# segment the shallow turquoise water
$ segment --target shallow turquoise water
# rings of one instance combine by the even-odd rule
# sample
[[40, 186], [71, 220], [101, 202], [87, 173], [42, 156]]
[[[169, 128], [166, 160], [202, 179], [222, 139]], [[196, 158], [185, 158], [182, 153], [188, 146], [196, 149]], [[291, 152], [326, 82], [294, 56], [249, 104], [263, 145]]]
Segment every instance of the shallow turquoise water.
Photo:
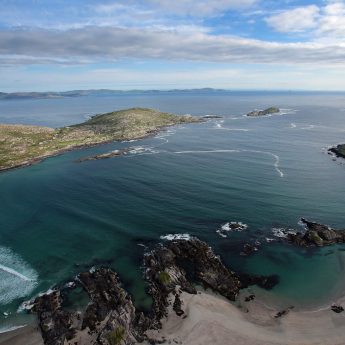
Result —
[[[301, 216], [337, 227], [345, 227], [344, 200], [345, 186], [344, 182], [345, 166], [333, 160], [321, 150], [331, 144], [345, 141], [345, 94], [279, 93], [238, 93], [209, 94], [129, 95], [110, 97], [83, 97], [72, 99], [20, 101], [0, 101], [0, 122], [14, 122], [60, 126], [82, 121], [91, 114], [134, 106], [147, 106], [166, 111], [199, 115], [212, 114], [223, 115], [225, 119], [172, 128], [156, 137], [130, 143], [115, 143], [67, 153], [31, 167], [0, 174], [0, 312], [15, 312], [21, 302], [93, 265], [109, 265], [117, 269], [126, 285], [133, 294], [138, 305], [144, 308], [150, 304], [144, 291], [140, 265], [144, 249], [141, 244], [152, 245], [158, 241], [160, 236], [171, 233], [189, 233], [209, 242], [233, 269], [259, 274], [279, 274], [282, 282], [267, 296], [291, 303], [307, 305], [320, 304], [342, 292], [344, 281], [344, 247], [340, 246], [308, 251], [273, 242], [267, 245], [265, 238], [272, 237], [272, 228], [299, 228], [297, 223]], [[126, 146], [137, 147], [137, 153], [113, 159], [76, 163], [77, 158]], [[247, 111], [272, 105], [290, 109], [285, 115], [253, 119], [241, 116]], [[221, 238], [215, 231], [228, 221], [241, 221], [249, 225], [246, 232], [229, 234], [228, 238]], [[250, 257], [243, 257], [239, 255], [244, 242], [259, 240], [262, 244], [259, 251]], [[6, 325], [13, 320], [1, 318], [0, 323]]]

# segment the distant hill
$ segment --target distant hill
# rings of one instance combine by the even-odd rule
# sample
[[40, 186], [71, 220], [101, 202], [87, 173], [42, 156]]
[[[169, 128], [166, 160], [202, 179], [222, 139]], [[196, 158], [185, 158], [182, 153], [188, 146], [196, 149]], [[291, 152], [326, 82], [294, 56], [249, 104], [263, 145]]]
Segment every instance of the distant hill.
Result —
[[204, 93], [226, 91], [221, 89], [205, 88], [201, 89], [183, 89], [161, 90], [115, 90], [105, 89], [77, 90], [58, 92], [18, 92], [8, 93], [0, 92], [0, 100], [3, 99], [49, 99], [71, 97], [79, 97], [92, 95], [97, 96], [103, 96], [120, 94], [141, 93], [145, 94], [158, 93], [167, 93], [180, 92], [191, 93], [195, 92]]

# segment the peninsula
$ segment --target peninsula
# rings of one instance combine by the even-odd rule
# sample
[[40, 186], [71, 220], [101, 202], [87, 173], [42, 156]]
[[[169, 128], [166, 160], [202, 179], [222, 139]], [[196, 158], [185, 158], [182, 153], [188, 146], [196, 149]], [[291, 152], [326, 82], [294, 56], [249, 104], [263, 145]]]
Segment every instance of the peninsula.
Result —
[[204, 121], [202, 118], [190, 116], [191, 115], [181, 116], [145, 108], [132, 108], [93, 116], [88, 121], [78, 124], [66, 127], [56, 129], [45, 127], [35, 126], [4, 124], [0, 124], [0, 171], [21, 167], [28, 166], [41, 161], [46, 158], [57, 155], [70, 150], [97, 145], [98, 144], [116, 141], [139, 139], [156, 133], [161, 129], [165, 127], [186, 123], [192, 123]]
[[280, 109], [276, 107], [270, 107], [264, 110], [255, 110], [246, 114], [248, 115], [246, 116], [251, 117], [263, 116], [277, 113], [281, 112], [280, 111]]

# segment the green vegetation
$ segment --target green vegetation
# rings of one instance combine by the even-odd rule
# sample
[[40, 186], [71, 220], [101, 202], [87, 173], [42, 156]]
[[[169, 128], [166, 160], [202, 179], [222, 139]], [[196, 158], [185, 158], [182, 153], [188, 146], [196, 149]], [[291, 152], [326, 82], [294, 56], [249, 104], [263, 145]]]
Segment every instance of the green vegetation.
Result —
[[109, 333], [106, 337], [110, 345], [119, 345], [121, 342], [125, 337], [125, 330], [123, 326], [118, 326], [115, 330]]
[[45, 127], [17, 125], [0, 125], [0, 170], [4, 170], [16, 167], [28, 165], [39, 161], [47, 157], [80, 147], [89, 146], [112, 141], [121, 140], [128, 140], [141, 138], [153, 133], [163, 127], [184, 123], [201, 122], [200, 118], [189, 116], [180, 116], [151, 109], [137, 108], [123, 110], [94, 116], [89, 120], [83, 123], [58, 129], [53, 129]]
[[171, 282], [171, 278], [169, 274], [165, 271], [162, 271], [160, 272], [158, 277], [161, 284], [167, 285]]
[[263, 116], [271, 114], [278, 113], [280, 112], [280, 109], [276, 107], [270, 107], [264, 110], [256, 110], [248, 113], [247, 116], [253, 116], [251, 117], [259, 116]]

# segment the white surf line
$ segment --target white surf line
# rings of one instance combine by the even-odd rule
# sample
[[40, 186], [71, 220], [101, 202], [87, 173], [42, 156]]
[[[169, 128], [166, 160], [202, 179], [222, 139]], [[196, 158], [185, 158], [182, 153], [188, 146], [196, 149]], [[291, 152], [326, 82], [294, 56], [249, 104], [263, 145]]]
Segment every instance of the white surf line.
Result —
[[274, 166], [275, 169], [281, 178], [285, 176], [284, 175], [283, 171], [280, 169], [279, 165], [280, 161], [280, 157], [277, 155], [267, 151], [249, 150], [244, 150], [246, 149], [240, 150], [228, 150], [224, 149], [226, 150], [201, 150], [187, 151], [183, 151], [173, 152], [176, 154], [182, 154], [203, 153], [236, 153], [247, 152], [263, 154], [268, 155], [274, 158], [275, 159]]
[[25, 281], [31, 281], [33, 280], [20, 273], [16, 271], [15, 270], [0, 264], [0, 270], [1, 270], [10, 274], [16, 276]]

